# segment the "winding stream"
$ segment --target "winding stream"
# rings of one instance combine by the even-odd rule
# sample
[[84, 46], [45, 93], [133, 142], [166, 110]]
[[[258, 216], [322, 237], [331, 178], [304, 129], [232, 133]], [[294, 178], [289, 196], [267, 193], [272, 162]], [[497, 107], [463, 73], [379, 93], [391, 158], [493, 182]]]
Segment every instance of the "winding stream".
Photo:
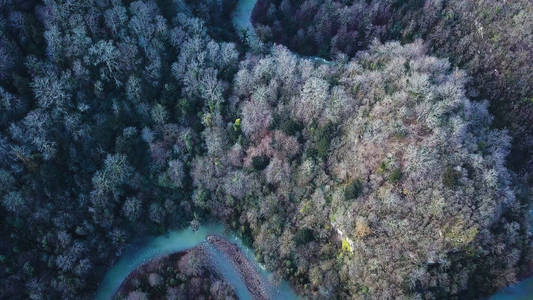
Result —
[[[245, 246], [240, 239], [224, 230], [223, 226], [219, 224], [202, 225], [195, 233], [190, 229], [175, 231], [154, 238], [143, 244], [130, 247], [115, 265], [105, 275], [96, 295], [97, 300], [111, 299], [125, 278], [140, 265], [153, 258], [194, 247], [204, 242], [208, 235], [216, 234], [223, 237], [229, 241], [238, 245], [241, 250], [254, 265], [263, 279], [273, 287], [271, 293], [272, 299], [298, 299], [286, 280], [277, 284], [272, 282], [272, 274], [268, 272], [258, 264], [254, 257], [252, 250]], [[238, 272], [233, 265], [224, 254], [211, 248], [210, 253], [214, 259], [215, 268], [234, 289], [240, 299], [251, 299], [251, 295]], [[533, 277], [501, 290], [490, 298], [494, 300], [521, 299], [533, 299]], [[240, 0], [233, 15], [233, 23], [236, 28], [246, 30], [250, 36], [256, 36], [250, 19], [252, 11], [257, 0]], [[321, 58], [315, 57], [308, 57], [314, 61], [320, 63], [332, 63]]]
[[251, 21], [251, 17], [253, 9], [257, 1], [258, 0], [240, 0], [236, 7], [232, 17], [233, 24], [236, 29], [243, 30], [247, 31], [249, 35], [255, 35], [255, 31]]
[[531, 277], [518, 283], [514, 285], [507, 287], [500, 291], [496, 294], [490, 297], [491, 300], [506, 300], [510, 299], [517, 300], [529, 300], [533, 299], [533, 277]]
[[[251, 21], [252, 12], [257, 1], [258, 0], [239, 0], [239, 3], [237, 5], [232, 17], [232, 22], [235, 28], [239, 30], [243, 30], [247, 33], [250, 38], [255, 39], [257, 38], [254, 27]], [[332, 64], [333, 62], [317, 56], [306, 56], [305, 58], [309, 59], [314, 62], [322, 64]]]
[[[273, 275], [260, 266], [255, 259], [252, 250], [244, 245], [239, 238], [225, 230], [223, 226], [219, 224], [202, 225], [196, 232], [189, 229], [172, 231], [168, 233], [154, 238], [145, 243], [130, 247], [126, 252], [119, 260], [106, 274], [97, 292], [95, 299], [100, 300], [106, 300], [111, 299], [120, 286], [124, 279], [134, 270], [139, 266], [153, 258], [180, 251], [194, 247], [205, 242], [208, 235], [216, 234], [237, 245], [247, 258], [256, 268], [260, 276], [269, 286], [272, 299], [297, 299], [297, 296], [286, 281], [279, 282], [272, 282]], [[234, 289], [239, 299], [250, 299], [252, 298], [246, 286], [239, 273], [225, 254], [212, 248], [207, 247], [210, 257], [213, 261], [214, 267]]]

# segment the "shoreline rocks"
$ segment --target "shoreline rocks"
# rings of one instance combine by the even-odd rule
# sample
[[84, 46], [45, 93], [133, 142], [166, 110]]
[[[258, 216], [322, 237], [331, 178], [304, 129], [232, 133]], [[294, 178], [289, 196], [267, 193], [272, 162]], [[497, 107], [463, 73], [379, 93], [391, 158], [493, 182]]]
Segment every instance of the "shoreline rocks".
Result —
[[217, 235], [209, 235], [206, 239], [209, 244], [219, 251], [223, 252], [231, 261], [240, 274], [244, 282], [254, 299], [269, 299], [268, 287], [258, 272], [255, 266], [251, 263], [238, 246]]

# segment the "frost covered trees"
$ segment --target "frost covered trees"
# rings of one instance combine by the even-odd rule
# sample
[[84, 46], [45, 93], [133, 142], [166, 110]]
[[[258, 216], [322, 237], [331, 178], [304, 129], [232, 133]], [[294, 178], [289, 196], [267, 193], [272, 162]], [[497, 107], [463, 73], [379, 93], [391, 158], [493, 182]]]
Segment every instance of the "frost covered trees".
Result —
[[[297, 48], [319, 43], [323, 55], [371, 47], [351, 58], [340, 54], [332, 62], [296, 56], [283, 46], [257, 47], [240, 43], [234, 28], [225, 25], [236, 0], [123, 1], [119, 0], [59, 1], [0, 0], [0, 235], [0, 298], [91, 299], [104, 273], [135, 237], [160, 234], [172, 228], [198, 227], [205, 221], [222, 221], [254, 249], [260, 262], [292, 283], [309, 298], [401, 298], [477, 297], [516, 280], [524, 261], [530, 260], [526, 196], [511, 184], [512, 178], [504, 165], [511, 141], [505, 131], [492, 129], [495, 124], [485, 102], [471, 102], [467, 96], [475, 96], [464, 73], [447, 61], [428, 56], [422, 44], [372, 43], [366, 38], [384, 34], [390, 12], [382, 1], [258, 1], [269, 21], [285, 15], [312, 24], [312, 30], [296, 28]], [[510, 49], [521, 54], [527, 39], [527, 14], [513, 12], [499, 3], [504, 20], [523, 25], [499, 37], [486, 26], [482, 34], [496, 44], [511, 37], [524, 42]], [[528, 66], [521, 55], [515, 66], [502, 59], [501, 79]], [[273, 28], [258, 27], [258, 35], [271, 36], [285, 28], [274, 20]], [[501, 54], [494, 48], [467, 48], [485, 58]], [[428, 19], [438, 16], [441, 9], [427, 5], [422, 9]], [[373, 15], [361, 27], [350, 16]], [[462, 62], [470, 70], [475, 70], [467, 56]], [[458, 16], [445, 13], [442, 23]], [[169, 296], [180, 296], [180, 290], [170, 289]], [[461, 12], [473, 2], [462, 1]], [[519, 95], [529, 93], [520, 83]], [[407, 33], [417, 26], [403, 26]]]
[[[512, 216], [524, 215], [511, 184], [511, 177], [505, 166], [505, 158], [509, 151], [510, 140], [505, 131], [490, 129], [492, 117], [488, 112], [486, 102], [471, 102], [466, 95], [466, 74], [449, 66], [449, 61], [427, 56], [421, 41], [403, 46], [398, 43], [372, 44], [370, 50], [361, 52], [346, 64], [340, 61], [325, 64], [296, 56], [281, 46], [274, 46], [266, 56], [250, 57], [243, 62], [235, 78], [234, 95], [231, 99], [229, 118], [212, 123], [202, 134], [208, 151], [193, 162], [194, 185], [203, 202], [216, 215], [230, 221], [239, 214], [239, 224], [234, 227], [253, 237], [255, 247], [267, 266], [290, 278], [296, 284], [308, 283], [308, 295], [362, 296], [368, 294], [378, 297], [437, 296], [431, 285], [441, 286], [445, 295], [473, 295], [484, 291], [471, 292], [482, 286], [485, 291], [510, 283], [508, 275], [519, 272], [518, 258], [526, 253], [521, 245], [528, 237], [510, 238], [521, 234]], [[504, 257], [493, 252], [502, 248], [513, 255]], [[338, 234], [346, 246], [331, 244]], [[476, 270], [490, 265], [492, 271], [481, 274]], [[503, 227], [513, 231], [512, 235], [502, 234]], [[475, 288], [468, 282], [479, 282]], [[240, 119], [237, 127], [233, 118]]]
[[[2, 262], [0, 298], [33, 298], [82, 299], [91, 298], [107, 265], [111, 264], [134, 235], [152, 234], [189, 224], [194, 216], [192, 194], [190, 172], [191, 160], [202, 148], [198, 139], [203, 119], [219, 113], [239, 58], [236, 47], [231, 43], [212, 40], [207, 27], [183, 1], [168, 1], [164, 8], [154, 1], [43, 1], [9, 0], [0, 2], [0, 184], [0, 218], [5, 221], [0, 233], [5, 242], [0, 247]], [[172, 74], [173, 63], [191, 65], [190, 74]], [[223, 1], [222, 5], [228, 9], [232, 1]], [[212, 6], [219, 2], [201, 1]]]
[[353, 58], [358, 51], [367, 49], [375, 38], [383, 42], [395, 40], [407, 43], [422, 37], [427, 45], [430, 54], [442, 58], [448, 58], [453, 65], [467, 71], [471, 78], [467, 86], [467, 94], [476, 100], [488, 99], [490, 110], [495, 117], [494, 125], [500, 128], [506, 127], [513, 138], [512, 154], [509, 158], [512, 169], [526, 176], [531, 173], [533, 162], [532, 144], [533, 134], [530, 124], [533, 119], [533, 76], [530, 71], [533, 43], [533, 20], [527, 17], [533, 13], [533, 3], [527, 0], [509, 1], [488, 0], [484, 1], [466, 0], [408, 0], [404, 1], [386, 0], [353, 1], [333, 0], [321, 1], [311, 0], [259, 0], [254, 9], [252, 20], [260, 38], [282, 44], [303, 55], [316, 55], [333, 59], [341, 52]]

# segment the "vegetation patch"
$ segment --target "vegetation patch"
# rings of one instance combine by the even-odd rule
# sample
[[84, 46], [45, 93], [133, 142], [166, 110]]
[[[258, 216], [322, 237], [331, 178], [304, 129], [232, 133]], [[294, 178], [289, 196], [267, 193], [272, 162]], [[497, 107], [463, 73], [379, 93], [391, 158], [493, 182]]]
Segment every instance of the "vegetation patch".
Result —
[[260, 171], [265, 169], [268, 165], [270, 161], [270, 158], [267, 156], [254, 156], [252, 160], [252, 165], [255, 170]]
[[447, 167], [444, 171], [442, 181], [444, 185], [450, 188], [455, 188], [459, 183], [459, 181], [461, 177], [461, 172], [458, 171], [451, 167]]
[[294, 237], [296, 246], [304, 245], [314, 240], [315, 240], [314, 234], [312, 230], [307, 228], [306, 228], [299, 230]]
[[360, 179], [358, 178], [351, 181], [345, 186], [344, 195], [344, 196], [346, 200], [351, 199], [355, 199], [359, 197], [363, 191], [363, 185]]

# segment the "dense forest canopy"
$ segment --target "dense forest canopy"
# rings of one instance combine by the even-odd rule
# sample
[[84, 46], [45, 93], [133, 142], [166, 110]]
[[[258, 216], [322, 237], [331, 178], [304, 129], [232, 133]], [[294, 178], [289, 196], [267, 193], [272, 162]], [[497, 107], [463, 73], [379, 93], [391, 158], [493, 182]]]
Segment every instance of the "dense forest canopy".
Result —
[[219, 110], [236, 69], [239, 54], [233, 43], [215, 41], [208, 35], [205, 23], [193, 15], [184, 2], [167, 3], [164, 17], [161, 9], [154, 1], [2, 1], [1, 38], [1, 94], [0, 170], [2, 202], [2, 283], [1, 298], [91, 298], [104, 272], [132, 237], [162, 231], [170, 227], [181, 226], [193, 219], [193, 205], [190, 199], [189, 163], [202, 149], [199, 132], [203, 117]]
[[[327, 1], [259, 0], [253, 15], [259, 37], [285, 44], [264, 46], [242, 36], [229, 22], [237, 0], [42, 0], [0, 0], [0, 263], [0, 299], [91, 299], [104, 273], [135, 238], [216, 219], [239, 233], [254, 249], [261, 263], [292, 283], [300, 294], [311, 298], [480, 297], [517, 280], [531, 260], [527, 189], [521, 179], [532, 169], [526, 152], [531, 150], [531, 107], [522, 99], [531, 97], [531, 6], [526, 0], [509, 3], [490, 1]], [[290, 50], [333, 58], [329, 65], [293, 54]], [[508, 170], [506, 166], [519, 157], [522, 168]], [[481, 26], [492, 43], [472, 32]], [[492, 116], [488, 108], [500, 108], [502, 115]], [[481, 16], [477, 26], [466, 13]], [[512, 146], [525, 156], [508, 155]], [[510, 130], [494, 129], [504, 123]]]
[[495, 125], [500, 128], [508, 127], [513, 140], [512, 154], [509, 158], [510, 166], [520, 174], [526, 176], [533, 182], [533, 126], [533, 75], [530, 68], [533, 57], [533, 3], [529, 0], [504, 1], [494, 0], [278, 0], [259, 0], [254, 10], [253, 19], [258, 35], [263, 39], [283, 44], [302, 55], [317, 55], [331, 59], [341, 53], [351, 56], [367, 48], [374, 39], [382, 41], [397, 40], [407, 43], [423, 37], [430, 54], [443, 58], [448, 58], [454, 65], [465, 69], [472, 78], [467, 84], [469, 96], [478, 100], [489, 99], [491, 112], [496, 116]]
[[[251, 230], [254, 246], [267, 266], [300, 283], [304, 293], [318, 297], [340, 297], [372, 295], [385, 298], [417, 294], [425, 297], [451, 295], [471, 296], [482, 290], [489, 291], [506, 283], [509, 274], [518, 274], [524, 241], [519, 224], [524, 212], [510, 184], [511, 178], [504, 165], [510, 139], [505, 132], [489, 129], [492, 119], [487, 110], [487, 102], [470, 102], [464, 94], [465, 73], [451, 69], [447, 61], [426, 56], [421, 42], [402, 46], [397, 43], [372, 45], [369, 51], [360, 52], [354, 60], [327, 65], [300, 58], [278, 45], [265, 57], [249, 56], [236, 75], [229, 107], [234, 116], [242, 118], [238, 129], [225, 122], [214, 122], [203, 131], [208, 152], [193, 162], [192, 171], [196, 200], [202, 195], [200, 205], [211, 208], [216, 215], [231, 222], [237, 218]], [[339, 235], [342, 240], [342, 250], [334, 241]], [[234, 131], [243, 132], [237, 138]]]

